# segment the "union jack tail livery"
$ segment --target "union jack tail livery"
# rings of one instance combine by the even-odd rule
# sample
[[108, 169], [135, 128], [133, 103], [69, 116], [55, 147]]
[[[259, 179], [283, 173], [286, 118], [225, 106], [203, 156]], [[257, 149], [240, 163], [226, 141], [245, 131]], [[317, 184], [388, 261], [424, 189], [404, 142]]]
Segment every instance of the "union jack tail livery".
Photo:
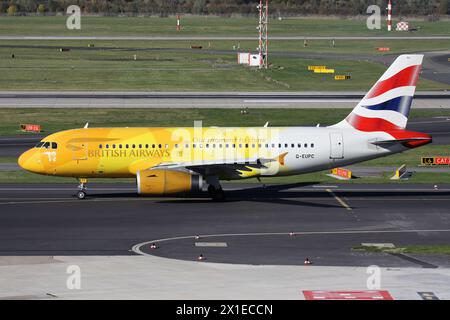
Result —
[[411, 105], [422, 63], [423, 55], [400, 55], [393, 63], [377, 82], [353, 110], [346, 119], [337, 125], [337, 127], [346, 127], [350, 126], [360, 131], [368, 132], [379, 131], [387, 132], [392, 131], [404, 130], [406, 126]]

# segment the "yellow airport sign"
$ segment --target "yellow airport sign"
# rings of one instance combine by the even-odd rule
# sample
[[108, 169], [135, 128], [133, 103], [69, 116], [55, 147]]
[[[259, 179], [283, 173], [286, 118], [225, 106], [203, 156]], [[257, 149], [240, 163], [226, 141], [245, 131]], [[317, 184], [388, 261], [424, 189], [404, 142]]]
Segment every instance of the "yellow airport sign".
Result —
[[334, 79], [337, 80], [346, 80], [351, 79], [351, 76], [349, 75], [335, 75]]
[[324, 73], [326, 74], [335, 73], [335, 70], [333, 69], [314, 69], [314, 73]]
[[325, 69], [328, 67], [324, 66], [308, 66], [308, 69], [309, 71], [313, 71], [317, 69]]

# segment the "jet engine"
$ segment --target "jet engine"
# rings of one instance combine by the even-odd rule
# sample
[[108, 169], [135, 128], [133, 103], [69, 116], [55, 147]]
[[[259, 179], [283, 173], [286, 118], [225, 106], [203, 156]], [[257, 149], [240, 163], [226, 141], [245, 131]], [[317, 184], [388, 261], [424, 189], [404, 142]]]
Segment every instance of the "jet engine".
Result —
[[138, 171], [136, 176], [137, 180], [137, 186], [138, 194], [147, 195], [159, 195], [172, 194], [184, 192], [188, 192], [201, 191], [203, 183], [203, 179], [202, 176], [181, 171], [171, 170], [145, 170], [143, 171]]

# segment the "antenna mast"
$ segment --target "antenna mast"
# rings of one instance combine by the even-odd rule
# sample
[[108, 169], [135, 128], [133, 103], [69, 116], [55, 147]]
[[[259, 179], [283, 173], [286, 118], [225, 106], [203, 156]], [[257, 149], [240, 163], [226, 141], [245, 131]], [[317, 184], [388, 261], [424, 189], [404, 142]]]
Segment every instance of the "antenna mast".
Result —
[[259, 9], [259, 28], [258, 26], [259, 34], [259, 44], [258, 49], [260, 60], [259, 69], [263, 68], [268, 69], [268, 0], [260, 0], [260, 4], [256, 7]]

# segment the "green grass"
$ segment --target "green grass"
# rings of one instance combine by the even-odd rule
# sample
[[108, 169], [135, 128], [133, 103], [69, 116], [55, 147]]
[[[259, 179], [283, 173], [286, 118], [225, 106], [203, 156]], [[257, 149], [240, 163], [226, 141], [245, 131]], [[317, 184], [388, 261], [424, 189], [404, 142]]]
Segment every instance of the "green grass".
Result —
[[[19, 123], [35, 123], [41, 125], [45, 133], [50, 133], [67, 129], [83, 127], [87, 121], [91, 127], [119, 127], [124, 126], [137, 127], [142, 126], [149, 127], [192, 126], [194, 120], [203, 120], [203, 126], [262, 126], [265, 122], [270, 121], [270, 126], [314, 126], [319, 122], [322, 126], [331, 125], [340, 121], [348, 115], [353, 106], [349, 106], [349, 109], [250, 109], [248, 114], [242, 115], [239, 109], [133, 109], [79, 109], [75, 112], [62, 108], [0, 108], [0, 118], [2, 122], [0, 129], [0, 135], [25, 134], [19, 131]], [[450, 111], [429, 109], [428, 110], [412, 109], [410, 119], [439, 116], [448, 116]]]
[[[111, 91], [115, 90], [134, 91], [242, 91], [244, 87], [246, 91], [367, 91], [386, 69], [384, 65], [355, 57], [356, 60], [311, 59], [283, 56], [271, 56], [270, 60], [272, 67], [267, 70], [259, 70], [237, 65], [235, 52], [224, 53], [219, 50], [231, 49], [233, 42], [212, 42], [212, 47], [218, 51], [214, 53], [188, 49], [192, 42], [180, 41], [157, 43], [150, 42], [140, 43], [127, 41], [121, 42], [98, 42], [94, 48], [88, 48], [88, 41], [43, 42], [31, 41], [24, 42], [2, 41], [0, 45], [0, 90], [98, 90]], [[372, 53], [375, 43], [351, 42], [342, 42], [337, 49], [327, 48], [326, 42], [319, 42], [303, 50], [299, 42], [275, 42], [273, 50], [280, 52], [326, 52], [335, 51], [340, 54]], [[445, 49], [447, 42], [410, 41], [401, 43], [392, 44], [397, 52], [411, 52], [429, 49]], [[326, 65], [335, 69], [337, 74], [348, 74], [352, 76], [352, 80], [342, 81], [335, 81], [333, 75], [313, 74], [307, 70], [308, 65]], [[450, 89], [449, 85], [421, 79], [418, 84], [418, 90], [439, 90]], [[59, 52], [60, 47], [72, 47], [70, 52]], [[241, 46], [255, 47], [255, 43], [247, 42]], [[135, 53], [138, 57], [135, 62], [133, 58]], [[176, 50], [181, 48], [187, 49], [182, 51]], [[208, 43], [202, 43], [206, 48]], [[15, 58], [10, 58], [14, 52]]]
[[443, 254], [450, 255], [450, 245], [412, 245], [408, 246], [395, 248], [380, 248], [372, 246], [356, 246], [352, 248], [353, 250], [373, 252], [399, 253], [416, 254]]
[[13, 157], [0, 157], [0, 163], [15, 163], [17, 162], [17, 158]]
[[[134, 35], [157, 36], [165, 35], [170, 36], [190, 35], [215, 36], [256, 36], [257, 18], [227, 18], [211, 16], [183, 16], [181, 22], [183, 28], [181, 32], [176, 31], [176, 17], [167, 18], [147, 17], [94, 17], [82, 16], [81, 23], [81, 30], [67, 30], [66, 25], [66, 17], [0, 17], [0, 34], [11, 35], [40, 35], [79, 36]], [[269, 25], [270, 34], [274, 36], [299, 35], [320, 36], [391, 36], [448, 35], [450, 27], [450, 21], [429, 22], [421, 20], [410, 21], [411, 26], [422, 28], [417, 32], [387, 32], [385, 24], [382, 30], [367, 30], [366, 19], [324, 18], [291, 18], [279, 20], [270, 18]], [[398, 21], [394, 16], [394, 24]]]

